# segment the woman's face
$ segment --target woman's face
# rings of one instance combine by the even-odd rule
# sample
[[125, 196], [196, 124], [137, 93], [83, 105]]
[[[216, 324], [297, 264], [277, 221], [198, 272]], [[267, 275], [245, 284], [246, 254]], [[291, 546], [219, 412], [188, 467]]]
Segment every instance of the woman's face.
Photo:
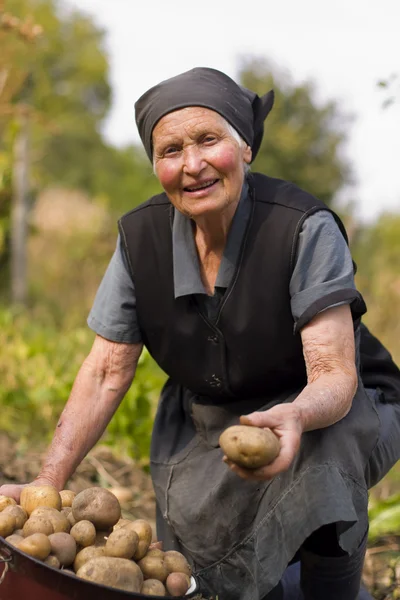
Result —
[[251, 147], [240, 144], [231, 134], [225, 120], [217, 112], [201, 107], [189, 107], [167, 114], [156, 124], [152, 135], [155, 172], [170, 201], [180, 211], [190, 217], [194, 218], [224, 211], [228, 206], [237, 204], [239, 199], [244, 178], [244, 164], [251, 162]]

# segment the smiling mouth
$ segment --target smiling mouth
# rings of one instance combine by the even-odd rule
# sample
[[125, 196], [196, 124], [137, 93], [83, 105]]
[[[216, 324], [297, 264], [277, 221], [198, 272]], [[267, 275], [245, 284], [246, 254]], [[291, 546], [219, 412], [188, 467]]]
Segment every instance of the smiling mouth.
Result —
[[200, 190], [206, 189], [214, 185], [214, 184], [220, 180], [217, 179], [213, 179], [215, 180], [210, 180], [201, 184], [185, 187], [183, 188], [185, 192], [194, 192]]

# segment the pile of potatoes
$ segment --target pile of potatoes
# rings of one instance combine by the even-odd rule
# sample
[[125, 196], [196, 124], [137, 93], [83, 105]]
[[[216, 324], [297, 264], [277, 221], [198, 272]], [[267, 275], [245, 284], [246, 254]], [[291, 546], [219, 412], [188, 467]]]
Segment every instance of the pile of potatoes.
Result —
[[9, 543], [20, 550], [52, 567], [64, 570], [86, 580], [128, 591], [157, 596], [184, 596], [190, 586], [191, 567], [184, 556], [176, 551], [162, 551], [160, 542], [152, 542], [152, 529], [149, 523], [142, 519], [132, 521], [121, 518], [121, 508], [118, 500], [109, 490], [97, 487], [89, 488], [77, 494], [68, 490], [58, 491], [51, 486], [26, 486], [22, 491], [19, 506], [14, 499], [0, 495], [0, 535]]

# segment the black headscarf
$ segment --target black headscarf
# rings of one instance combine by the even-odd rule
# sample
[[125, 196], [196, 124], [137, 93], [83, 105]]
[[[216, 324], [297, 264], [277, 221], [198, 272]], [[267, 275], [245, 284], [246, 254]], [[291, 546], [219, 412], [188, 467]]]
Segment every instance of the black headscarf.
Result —
[[153, 157], [152, 142], [152, 131], [159, 120], [168, 113], [185, 107], [196, 106], [208, 108], [215, 111], [225, 118], [237, 131], [252, 149], [252, 161], [259, 150], [264, 131], [264, 121], [272, 108], [274, 100], [274, 94], [272, 90], [260, 97], [255, 93], [237, 84], [225, 74], [215, 69], [198, 67], [166, 80], [151, 88], [140, 97], [135, 105], [136, 122], [142, 142], [151, 161]]

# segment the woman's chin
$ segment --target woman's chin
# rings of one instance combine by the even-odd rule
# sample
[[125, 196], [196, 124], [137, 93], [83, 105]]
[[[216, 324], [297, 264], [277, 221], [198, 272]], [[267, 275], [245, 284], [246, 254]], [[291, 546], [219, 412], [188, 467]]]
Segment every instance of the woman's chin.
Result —
[[225, 211], [230, 202], [227, 202], [226, 198], [202, 198], [204, 199], [189, 200], [185, 200], [182, 204], [182, 211], [186, 214], [190, 214], [191, 218], [201, 217], [216, 215]]

